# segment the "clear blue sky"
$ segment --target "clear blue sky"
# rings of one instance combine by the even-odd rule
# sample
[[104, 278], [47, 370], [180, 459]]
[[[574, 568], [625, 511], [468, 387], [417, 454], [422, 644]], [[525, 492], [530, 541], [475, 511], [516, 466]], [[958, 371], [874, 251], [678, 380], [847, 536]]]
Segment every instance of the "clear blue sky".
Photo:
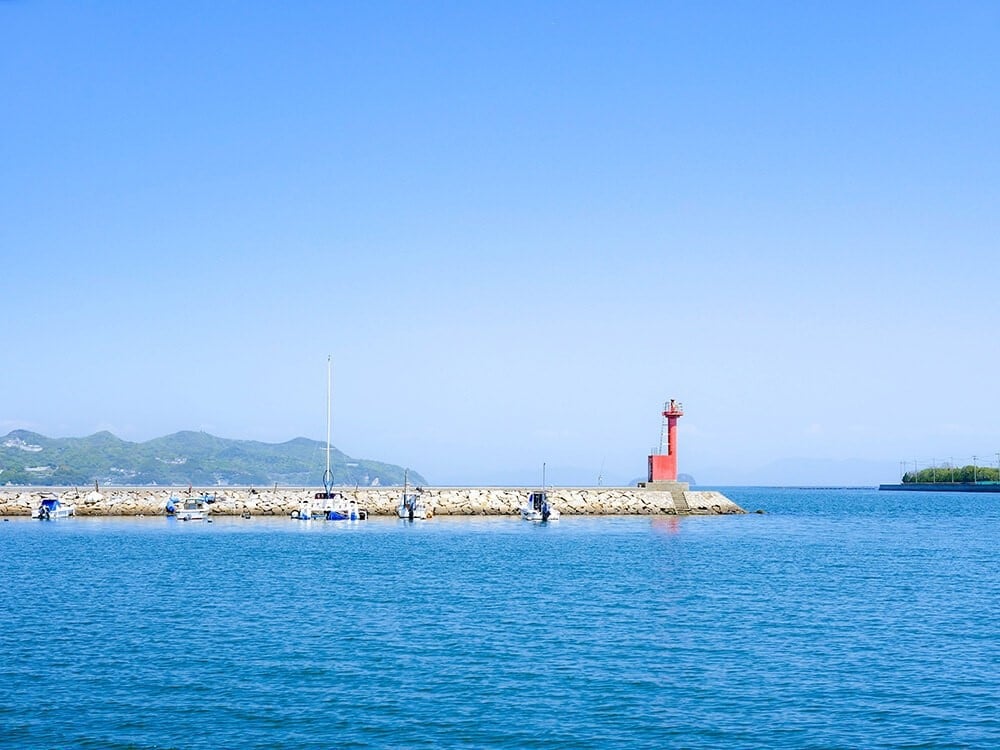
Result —
[[0, 2], [0, 347], [0, 434], [21, 427], [52, 436], [80, 436], [104, 429], [134, 441], [188, 429], [272, 442], [325, 435], [325, 360], [334, 356], [334, 443], [348, 454], [411, 466], [436, 484], [530, 481], [546, 461], [556, 482], [623, 482], [643, 475], [665, 398], [684, 401], [679, 467], [704, 483], [805, 480], [768, 466], [789, 458], [844, 462], [825, 481], [892, 481], [901, 461], [990, 456], [1000, 450], [1000, 302], [1000, 4], [993, 2], [390, 3], [264, 2]]

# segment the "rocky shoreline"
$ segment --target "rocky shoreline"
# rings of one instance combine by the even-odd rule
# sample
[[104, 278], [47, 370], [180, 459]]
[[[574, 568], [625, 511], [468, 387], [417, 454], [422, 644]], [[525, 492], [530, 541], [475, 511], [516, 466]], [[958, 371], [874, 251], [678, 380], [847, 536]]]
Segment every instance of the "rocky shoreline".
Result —
[[[76, 488], [4, 487], [0, 490], [0, 516], [27, 516], [47, 497], [57, 497], [65, 504], [73, 503], [79, 516], [132, 516], [165, 515], [168, 498], [197, 498], [204, 493], [215, 497], [210, 510], [214, 515], [288, 516], [305, 500], [311, 499], [317, 490], [313, 488], [213, 488], [109, 487], [98, 489]], [[565, 515], [710, 515], [739, 514], [747, 512], [718, 491], [691, 491], [684, 483], [670, 483], [661, 487], [591, 487], [583, 488], [551, 487], [546, 489], [550, 501]], [[418, 489], [422, 499], [438, 515], [516, 515], [533, 488], [491, 487], [427, 487]], [[334, 488], [349, 499], [354, 499], [373, 516], [395, 516], [401, 493], [400, 487], [376, 487], [354, 488]]]

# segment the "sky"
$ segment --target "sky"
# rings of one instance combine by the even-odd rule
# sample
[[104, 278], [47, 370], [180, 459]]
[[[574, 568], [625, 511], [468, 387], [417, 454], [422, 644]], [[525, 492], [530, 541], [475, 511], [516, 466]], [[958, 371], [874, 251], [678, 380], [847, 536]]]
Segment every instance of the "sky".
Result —
[[538, 482], [544, 464], [553, 484], [623, 484], [644, 477], [648, 452], [658, 444], [663, 401], [680, 399], [679, 468], [702, 484], [863, 484], [897, 480], [901, 466], [1000, 461], [1000, 251], [1000, 5], [994, 2], [503, 2], [61, 2], [0, 1], [0, 433], [28, 429], [56, 438], [107, 430], [134, 442], [189, 429], [248, 440], [326, 439], [326, 356], [333, 360], [333, 444], [350, 455], [409, 466], [435, 485]]

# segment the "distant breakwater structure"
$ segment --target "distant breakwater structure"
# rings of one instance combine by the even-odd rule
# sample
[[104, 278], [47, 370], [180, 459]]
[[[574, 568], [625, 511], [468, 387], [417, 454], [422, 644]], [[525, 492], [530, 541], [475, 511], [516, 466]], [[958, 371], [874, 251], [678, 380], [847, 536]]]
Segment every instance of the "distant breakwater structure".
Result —
[[989, 493], [1000, 493], [1000, 483], [996, 482], [910, 482], [895, 484], [879, 484], [879, 491], [911, 491], [934, 492], [966, 492]]
[[[314, 488], [220, 488], [108, 487], [100, 489], [75, 488], [16, 487], [0, 487], [0, 516], [29, 516], [44, 498], [58, 497], [63, 504], [74, 504], [79, 516], [163, 516], [170, 497], [179, 499], [212, 497], [211, 514], [219, 516], [289, 516], [305, 501], [314, 498]], [[718, 491], [691, 490], [685, 482], [657, 482], [638, 487], [545, 487], [549, 500], [565, 515], [714, 515], [741, 514], [747, 512]], [[517, 516], [529, 493], [540, 488], [488, 487], [411, 487], [438, 516]], [[334, 487], [348, 499], [354, 499], [373, 516], [394, 516], [403, 491], [401, 487]]]

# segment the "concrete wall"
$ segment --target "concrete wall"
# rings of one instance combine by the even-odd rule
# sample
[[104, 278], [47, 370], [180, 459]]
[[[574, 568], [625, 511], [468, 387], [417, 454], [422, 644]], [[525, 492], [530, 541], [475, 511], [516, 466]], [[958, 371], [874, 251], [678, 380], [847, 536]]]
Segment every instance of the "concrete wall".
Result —
[[[25, 516], [38, 506], [44, 497], [59, 497], [63, 503], [75, 503], [78, 515], [109, 516], [164, 515], [168, 498], [198, 497], [203, 491], [215, 495], [216, 501], [212, 506], [212, 514], [237, 515], [247, 511], [252, 515], [288, 516], [304, 500], [314, 497], [316, 488], [193, 488], [189, 494], [187, 488], [105, 488], [97, 492], [85, 489], [0, 487], [0, 516]], [[745, 513], [742, 509], [719, 492], [689, 491], [686, 485], [675, 484], [656, 489], [595, 487], [583, 488], [547, 487], [549, 500], [565, 515], [672, 515]], [[421, 498], [438, 515], [515, 515], [526, 500], [532, 488], [443, 488], [421, 488]], [[373, 515], [394, 515], [401, 496], [401, 487], [381, 488], [335, 488], [349, 498], [354, 498]]]

